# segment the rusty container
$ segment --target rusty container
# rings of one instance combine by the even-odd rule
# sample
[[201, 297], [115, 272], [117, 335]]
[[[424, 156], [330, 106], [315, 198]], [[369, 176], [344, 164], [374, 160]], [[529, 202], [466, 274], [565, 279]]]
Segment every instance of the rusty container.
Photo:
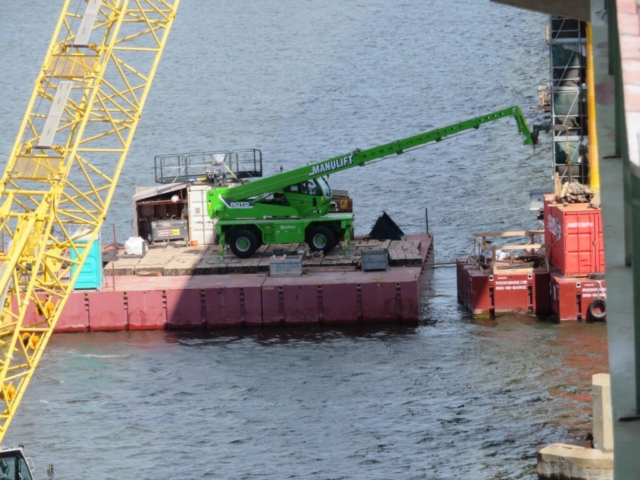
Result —
[[605, 271], [604, 250], [601, 209], [592, 207], [588, 204], [549, 204], [545, 217], [546, 241], [552, 245], [550, 252], [550, 263], [559, 270], [562, 275], [571, 276], [587, 276], [592, 273], [600, 273]]

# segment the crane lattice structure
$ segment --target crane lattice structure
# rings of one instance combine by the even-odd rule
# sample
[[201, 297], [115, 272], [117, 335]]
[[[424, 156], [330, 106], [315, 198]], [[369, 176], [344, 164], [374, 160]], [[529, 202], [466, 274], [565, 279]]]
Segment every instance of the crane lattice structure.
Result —
[[8, 250], [0, 253], [0, 411], [0, 442], [4, 436], [51, 335], [82, 265], [105, 217], [178, 7], [179, 0], [66, 0], [0, 184], [0, 231], [10, 240]]

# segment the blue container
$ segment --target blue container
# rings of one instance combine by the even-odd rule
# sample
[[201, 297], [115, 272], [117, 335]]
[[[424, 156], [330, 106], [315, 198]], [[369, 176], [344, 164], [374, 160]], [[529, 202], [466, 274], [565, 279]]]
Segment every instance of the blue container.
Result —
[[[74, 285], [74, 289], [100, 289], [103, 285], [103, 270], [101, 244], [100, 240], [96, 239], [91, 247], [85, 262], [81, 269]], [[77, 250], [82, 253], [86, 247], [86, 243], [80, 240], [75, 242]], [[77, 258], [75, 251], [71, 250], [71, 259], [74, 260]], [[73, 276], [78, 266], [72, 266], [71, 275]]]

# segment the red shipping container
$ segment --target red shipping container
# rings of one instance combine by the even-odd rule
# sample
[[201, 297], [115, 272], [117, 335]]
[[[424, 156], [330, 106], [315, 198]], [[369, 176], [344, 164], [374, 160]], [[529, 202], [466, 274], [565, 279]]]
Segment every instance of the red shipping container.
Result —
[[597, 208], [590, 207], [589, 204], [549, 204], [545, 218], [545, 235], [552, 245], [550, 252], [550, 262], [565, 276], [586, 276], [592, 273], [604, 272], [605, 268], [601, 210]]

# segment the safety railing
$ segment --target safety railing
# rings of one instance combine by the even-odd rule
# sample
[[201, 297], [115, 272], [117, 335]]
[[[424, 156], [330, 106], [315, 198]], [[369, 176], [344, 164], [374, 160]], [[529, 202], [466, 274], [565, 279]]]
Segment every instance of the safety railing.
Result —
[[[473, 249], [465, 263], [481, 270], [491, 270], [494, 275], [501, 271], [516, 270], [520, 273], [539, 271], [549, 271], [549, 244], [536, 242], [537, 237], [544, 235], [544, 230], [531, 230], [525, 231], [478, 233], [473, 234], [474, 242]], [[494, 238], [529, 237], [529, 243], [492, 245]]]
[[154, 170], [156, 183], [164, 184], [177, 183], [220, 183], [231, 179], [239, 180], [257, 177], [262, 177], [263, 170], [262, 159], [262, 152], [257, 149], [246, 149], [234, 151], [214, 151], [161, 155], [154, 156]]

